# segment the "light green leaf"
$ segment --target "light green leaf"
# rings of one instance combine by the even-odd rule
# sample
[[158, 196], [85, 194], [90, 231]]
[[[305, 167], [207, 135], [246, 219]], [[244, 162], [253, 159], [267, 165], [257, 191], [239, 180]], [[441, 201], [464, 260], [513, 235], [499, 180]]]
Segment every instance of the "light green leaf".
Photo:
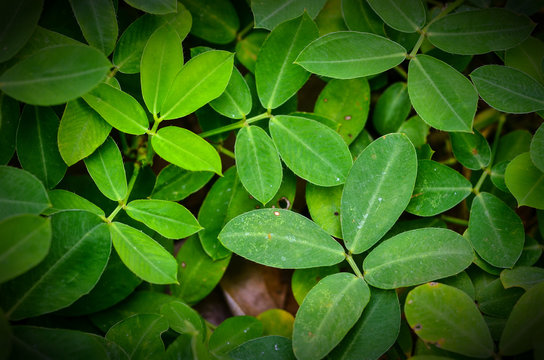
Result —
[[343, 31], [325, 35], [310, 43], [296, 58], [296, 63], [312, 73], [324, 76], [341, 79], [349, 79], [367, 76], [381, 73], [398, 65], [405, 59], [406, 51], [401, 45], [384, 37], [374, 34], [349, 31]]
[[292, 348], [291, 340], [282, 336], [266, 336], [254, 339], [253, 339], [246, 342], [227, 353], [230, 359], [239, 360], [272, 359], [291, 360], [295, 360]]
[[363, 32], [373, 33], [378, 35], [385, 36], [384, 24], [380, 17], [374, 12], [366, 0], [342, 0], [341, 4], [342, 8], [342, 11], [345, 23], [349, 30]]
[[117, 41], [118, 32], [118, 28], [115, 10], [112, 0], [69, 0], [76, 19], [87, 42], [92, 46], [103, 52], [106, 56], [110, 55], [114, 48]]
[[412, 197], [406, 211], [419, 216], [433, 216], [446, 211], [458, 204], [470, 194], [472, 190], [472, 184], [458, 172], [447, 166], [431, 160], [420, 160], [418, 163], [418, 173]]
[[304, 14], [302, 13], [307, 13], [310, 18], [314, 19], [318, 14], [325, 4], [327, 0], [280, 0], [272, 2], [265, 0], [255, 0], [250, 3], [254, 15], [256, 28], [264, 28], [270, 30], [275, 29], [277, 25]]
[[57, 189], [48, 191], [48, 195], [52, 205], [53, 206], [44, 211], [44, 215], [51, 215], [60, 212], [64, 211], [79, 210], [87, 211], [95, 214], [99, 216], [105, 216], [104, 211], [94, 204], [86, 199], [72, 192], [60, 189]]
[[86, 93], [105, 79], [111, 65], [108, 59], [99, 51], [88, 46], [80, 45], [61, 45], [53, 47], [45, 48], [34, 53], [4, 72], [0, 77], [0, 89], [10, 96], [25, 103], [44, 106], [61, 104], [74, 99]]
[[160, 110], [161, 118], [166, 119], [173, 119], [182, 117], [191, 113], [222, 94], [227, 86], [233, 69], [233, 54], [226, 51], [212, 50], [201, 54], [193, 58], [183, 66], [182, 70], [177, 75], [173, 81]]
[[235, 39], [239, 26], [239, 19], [236, 10], [229, 0], [217, 0], [204, 2], [196, 0], [182, 0], [182, 2], [193, 15], [193, 24], [191, 30], [191, 34], [214, 44], [227, 44], [231, 42]]
[[43, 5], [43, 0], [22, 0], [15, 2], [2, 2], [0, 6], [0, 47], [2, 51], [0, 54], [0, 62], [5, 62], [11, 58], [25, 45], [32, 35], [36, 27], [42, 11]]
[[491, 149], [486, 139], [476, 129], [473, 133], [450, 133], [452, 148], [455, 158], [466, 168], [474, 170], [479, 170], [488, 166], [491, 160]]
[[407, 135], [410, 140], [415, 147], [421, 149], [427, 142], [427, 137], [430, 131], [430, 126], [423, 121], [418, 115], [414, 115], [404, 122], [403, 122], [397, 132]]
[[417, 173], [417, 160], [415, 151], [409, 139], [404, 134], [389, 134], [374, 141], [359, 155], [348, 175], [342, 196], [341, 213], [342, 230], [347, 248], [354, 253], [360, 253], [372, 247], [395, 223], [409, 203], [413, 191]]
[[209, 341], [209, 351], [215, 355], [225, 355], [233, 349], [242, 344], [252, 339], [262, 336], [263, 332], [263, 324], [255, 318], [250, 316], [237, 316], [225, 319], [211, 335]]
[[252, 105], [251, 93], [246, 82], [236, 67], [234, 67], [230, 80], [223, 94], [210, 102], [210, 106], [219, 113], [227, 117], [234, 119], [241, 119], [251, 111]]
[[4, 282], [24, 273], [38, 264], [43, 260], [48, 253], [51, 241], [51, 222], [49, 218], [45, 218], [35, 215], [28, 214], [11, 217], [0, 222], [0, 229], [3, 239], [0, 243], [0, 283]]
[[540, 82], [544, 84], [544, 75], [542, 65], [542, 61], [544, 58], [544, 42], [534, 37], [530, 37], [522, 43], [516, 47], [506, 50], [504, 62], [506, 66], [518, 69], [524, 72]]
[[531, 141], [530, 148], [530, 156], [533, 163], [540, 171], [544, 172], [544, 126], [542, 123], [535, 133]]
[[214, 175], [212, 172], [198, 172], [188, 171], [173, 165], [168, 165], [167, 167], [163, 168], [157, 177], [152, 193], [150, 197], [153, 199], [175, 201], [179, 201], [202, 188]]
[[299, 117], [281, 115], [271, 118], [269, 125], [272, 137], [284, 162], [298, 176], [314, 184], [322, 186], [333, 186], [343, 184], [352, 165], [351, 155], [346, 144], [338, 134], [328, 127], [313, 120]]
[[407, 296], [404, 308], [407, 320], [411, 327], [423, 341], [437, 343], [441, 349], [472, 357], [487, 358], [493, 354], [493, 342], [488, 328], [482, 316], [471, 298], [464, 292], [451, 286], [435, 283], [429, 283], [418, 287], [411, 291]]
[[421, 0], [367, 0], [372, 9], [379, 15], [384, 22], [392, 28], [402, 32], [411, 33], [421, 29], [425, 25], [426, 17], [426, 13], [425, 8]]
[[500, 277], [501, 282], [505, 289], [516, 287], [520, 287], [524, 289], [524, 290], [528, 290], [539, 283], [544, 282], [544, 269], [540, 267], [536, 267], [520, 266], [513, 269], [506, 269], [501, 272]]
[[477, 253], [486, 261], [493, 266], [504, 268], [509, 268], [513, 266], [522, 252], [525, 239], [524, 228], [520, 218], [514, 211], [498, 198], [491, 194], [482, 192], [473, 199], [470, 214], [468, 232], [469, 239]]
[[540, 209], [544, 209], [544, 173], [534, 166], [529, 153], [523, 153], [514, 158], [508, 165], [505, 172], [505, 182], [508, 189], [516, 199], [519, 206], [528, 206]]
[[484, 65], [473, 71], [470, 75], [480, 95], [484, 101], [494, 108], [500, 111], [510, 113], [528, 113], [544, 109], [544, 86], [523, 72], [519, 70], [505, 66], [495, 65]]
[[296, 269], [293, 273], [291, 280], [291, 288], [294, 297], [298, 304], [301, 305], [304, 299], [310, 290], [322, 279], [329, 275], [331, 275], [339, 272], [339, 268], [338, 265], [331, 265], [333, 266], [322, 267], [318, 267], [303, 269]]
[[294, 19], [285, 22], [275, 28], [268, 36], [259, 51], [255, 67], [255, 77], [258, 95], [262, 106], [267, 109], [275, 109], [284, 103], [295, 94], [306, 82], [310, 75], [307, 71], [293, 63], [298, 55], [308, 44], [319, 36], [319, 32], [317, 26], [306, 12], [304, 14]]
[[235, 146], [236, 164], [239, 177], [246, 190], [259, 201], [264, 204], [270, 201], [280, 188], [282, 180], [282, 167], [278, 152], [272, 140], [263, 129], [256, 126], [245, 126], [237, 134]]
[[67, 165], [70, 166], [90, 155], [105, 141], [112, 128], [103, 118], [81, 99], [77, 99], [67, 103], [60, 123], [58, 133], [58, 147], [60, 154]]
[[268, 34], [268, 31], [252, 31], [246, 36], [241, 40], [237, 42], [235, 50], [236, 50], [236, 57], [239, 62], [252, 73], [256, 72], [255, 71], [255, 66], [258, 53]]
[[138, 276], [144, 280], [154, 284], [166, 284], [177, 283], [177, 264], [173, 256], [154, 240], [142, 232], [122, 223], [114, 222], [109, 225], [109, 228], [114, 246], [121, 259], [126, 266]]
[[104, 120], [117, 129], [128, 134], [140, 135], [145, 133], [149, 125], [146, 113], [137, 100], [128, 94], [109, 85], [103, 83], [88, 93], [82, 96], [88, 105], [101, 115]]
[[20, 114], [20, 108], [19, 103], [3, 93], [0, 93], [0, 148], [3, 150], [0, 153], [0, 165], [5, 165], [10, 161], [13, 156], [16, 146], [16, 136]]
[[189, 210], [178, 203], [170, 201], [160, 200], [134, 200], [127, 204], [125, 209], [128, 215], [134, 219], [140, 221], [163, 236], [170, 239], [181, 239], [193, 234], [202, 229], [198, 222]]
[[125, 198], [127, 191], [127, 182], [121, 154], [114, 140], [109, 137], [92, 155], [85, 159], [85, 164], [90, 175], [99, 189], [105, 196], [114, 201], [118, 201]]
[[43, 185], [35, 176], [24, 170], [12, 167], [4, 166], [0, 166], [0, 220], [14, 215], [23, 214], [39, 214], [44, 210], [51, 206], [46, 190]]
[[437, 129], [447, 131], [471, 132], [478, 101], [478, 94], [469, 80], [456, 70], [442, 61], [426, 55], [418, 55], [410, 61], [408, 72], [408, 93], [413, 106], [420, 117], [429, 125]]
[[521, 43], [528, 38], [535, 25], [527, 16], [517, 14], [503, 8], [489, 8], [480, 10], [466, 11], [450, 14], [432, 23], [427, 30], [427, 37], [432, 44], [442, 50], [455, 54], [473, 55], [509, 49]]
[[340, 220], [341, 204], [341, 199], [343, 190], [343, 186], [325, 187], [321, 187], [308, 183], [306, 186], [306, 201], [312, 220], [325, 230], [326, 232], [335, 237], [342, 238], [342, 233]]
[[226, 248], [245, 258], [264, 265], [281, 268], [303, 268], [332, 265], [341, 262], [344, 258], [344, 253], [341, 246], [317, 225], [301, 215], [297, 213], [281, 209], [262, 209], [248, 212], [238, 216], [227, 223], [219, 235], [219, 239]]
[[173, 126], [168, 126], [160, 129], [152, 138], [152, 146], [159, 156], [171, 163], [179, 167], [192, 171], [212, 171], [221, 175], [221, 161], [219, 155], [213, 146], [205, 140], [192, 132], [184, 128]]
[[298, 311], [295, 319], [293, 337], [293, 350], [298, 360], [309, 359], [320, 359], [329, 353], [344, 337], [352, 326], [356, 323], [368, 302], [370, 297], [370, 291], [365, 281], [349, 273], [339, 273], [328, 276], [322, 280], [308, 293]]
[[162, 306], [160, 310], [161, 314], [168, 320], [171, 329], [181, 334], [187, 334], [195, 337], [199, 337], [204, 340], [206, 333], [206, 329], [204, 319], [194, 310], [191, 307], [180, 301], [172, 301]]
[[382, 94], [378, 100], [374, 109], [373, 116], [373, 124], [380, 135], [397, 132], [410, 113], [411, 106], [406, 83], [398, 82], [389, 86]]
[[111, 248], [111, 242], [106, 226], [99, 217], [88, 212], [73, 211], [56, 214], [51, 217], [52, 235], [50, 250], [44, 260], [40, 262], [38, 266], [9, 282], [3, 284], [1, 290], [3, 294], [10, 294], [3, 297], [0, 302], [8, 317], [12, 320], [17, 320], [49, 313], [66, 307], [91, 290], [98, 281], [107, 263]]
[[148, 13], [161, 15], [166, 14], [172, 13], [177, 11], [177, 0], [156, 0], [152, 1], [140, 0], [125, 0], [126, 3], [133, 7]]
[[373, 286], [385, 289], [393, 289], [399, 287], [411, 286], [457, 274], [466, 268], [472, 263], [473, 251], [468, 241], [458, 234], [448, 229], [434, 228], [423, 228], [404, 232], [385, 241], [376, 247], [365, 259], [363, 265], [366, 281]]
[[38, 107], [27, 105], [22, 112], [17, 133], [17, 156], [23, 168], [36, 176], [49, 189], [57, 185], [63, 178], [67, 167], [60, 155], [57, 144], [57, 135], [59, 124], [59, 120], [54, 111], [50, 108]]

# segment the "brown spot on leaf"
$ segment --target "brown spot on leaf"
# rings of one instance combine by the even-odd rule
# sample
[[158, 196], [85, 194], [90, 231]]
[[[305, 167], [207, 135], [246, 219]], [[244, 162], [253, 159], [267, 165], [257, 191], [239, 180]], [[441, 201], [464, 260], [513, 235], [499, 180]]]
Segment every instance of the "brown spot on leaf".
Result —
[[270, 241], [272, 237], [271, 234], [271, 232], [270, 234], [269, 232], [267, 236]]
[[412, 198], [415, 198], [422, 195], [424, 193], [416, 193], [418, 194], [414, 194], [410, 197]]
[[436, 282], [429, 282], [429, 284], [428, 282], [429, 286], [433, 287], [438, 286], [438, 283]]
[[474, 147], [471, 151], [473, 155], [477, 155], [478, 153], [477, 149], [475, 148]]
[[335, 216], [339, 216], [339, 212], [337, 211], [335, 211], [334, 214]]
[[323, 102], [328, 102], [328, 100], [329, 99], [325, 98], [324, 97]]
[[186, 263], [184, 262], [182, 262], [181, 265], [182, 268], [185, 268], [186, 267]]

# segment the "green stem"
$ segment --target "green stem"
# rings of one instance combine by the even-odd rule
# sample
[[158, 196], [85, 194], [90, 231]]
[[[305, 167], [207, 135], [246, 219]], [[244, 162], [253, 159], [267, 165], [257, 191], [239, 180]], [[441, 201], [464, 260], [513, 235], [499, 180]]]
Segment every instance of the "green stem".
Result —
[[411, 58], [415, 57], [425, 38], [425, 30], [421, 31], [420, 36], [414, 47], [408, 56], [410, 58]]
[[132, 191], [140, 170], [140, 165], [137, 161], [135, 164], [134, 162], [134, 169], [130, 180], [128, 186], [127, 193], [124, 199], [120, 200], [117, 207], [116, 207], [108, 217], [104, 219], [106, 223], [111, 223], [120, 210], [124, 208]]
[[247, 120], [243, 119], [237, 122], [227, 125], [198, 134], [204, 138], [219, 134], [230, 131], [235, 130], [252, 123], [263, 119], [271, 117], [271, 116], [268, 112], [261, 114], [248, 119]]
[[345, 254], [347, 262], [351, 267], [355, 273], [359, 278], [363, 279], [363, 276], [361, 272], [357, 266], [351, 255], [351, 253], [347, 253], [349, 254]]
[[487, 169], [483, 169], [483, 172], [478, 181], [472, 190], [474, 194], [478, 195], [480, 193], [479, 191], [485, 180], [490, 171], [486, 168]]
[[397, 73], [401, 75], [406, 81], [407, 79], [407, 73], [401, 66], [398, 66], [394, 67], [394, 70], [398, 72]]
[[231, 151], [225, 148], [221, 145], [217, 145], [216, 148], [219, 152], [224, 154], [233, 159], [235, 159], [235, 154]]
[[254, 25], [254, 23], [252, 20], [248, 25], [237, 34], [237, 41], [241, 41], [246, 34], [253, 29]]
[[123, 208], [124, 204], [121, 204], [121, 201], [118, 205], [106, 219], [107, 224], [108, 223], [111, 223], [120, 210]]
[[441, 215], [441, 219], [445, 221], [450, 223], [464, 226], [468, 226], [469, 222], [466, 220], [448, 216], [446, 215]]
[[487, 176], [491, 174], [491, 170], [494, 163], [496, 153], [501, 132], [504, 124], [506, 120], [506, 116], [501, 113], [495, 134], [494, 140], [491, 153], [491, 157], [489, 165], [483, 169], [483, 173], [477, 183], [473, 188], [473, 192], [477, 195], [479, 194], [479, 191], [485, 180]]

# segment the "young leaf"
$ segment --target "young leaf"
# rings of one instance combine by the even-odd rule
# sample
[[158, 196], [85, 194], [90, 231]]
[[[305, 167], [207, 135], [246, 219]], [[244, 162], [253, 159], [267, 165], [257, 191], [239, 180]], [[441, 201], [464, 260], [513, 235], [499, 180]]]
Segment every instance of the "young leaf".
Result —
[[279, 189], [282, 181], [282, 167], [278, 152], [272, 140], [265, 131], [256, 126], [246, 126], [239, 131], [236, 138], [235, 150], [237, 170], [242, 183], [249, 193], [264, 205], [272, 199]]
[[283, 268], [303, 268], [332, 265], [341, 262], [344, 258], [344, 253], [341, 246], [317, 225], [301, 215], [288, 210], [278, 209], [262, 209], [248, 212], [238, 216], [227, 223], [219, 235], [219, 239], [226, 248], [252, 261], [268, 266]]
[[173, 165], [169, 165], [163, 168], [157, 177], [151, 196], [152, 199], [175, 201], [179, 201], [202, 188], [214, 175], [212, 172], [198, 172], [188, 171]]
[[422, 340], [435, 343], [442, 349], [472, 357], [485, 358], [490, 357], [493, 353], [493, 342], [488, 327], [473, 301], [467, 294], [460, 290], [450, 286], [437, 283], [429, 283], [417, 287], [408, 294], [404, 308], [407, 320], [411, 327]]
[[49, 218], [45, 218], [35, 215], [20, 215], [11, 217], [0, 222], [0, 232], [4, 238], [0, 244], [0, 283], [4, 282], [22, 274], [40, 263], [48, 253], [51, 241], [51, 222]]
[[23, 0], [15, 2], [2, 2], [0, 6], [0, 46], [3, 50], [0, 54], [0, 63], [8, 60], [14, 56], [27, 42], [32, 35], [38, 23], [43, 7], [43, 0]]
[[397, 132], [410, 113], [411, 106], [406, 83], [398, 82], [389, 86], [382, 94], [378, 100], [374, 109], [373, 116], [373, 124], [380, 135]]
[[450, 133], [452, 148], [455, 158], [466, 168], [474, 170], [479, 170], [488, 166], [491, 160], [491, 149], [486, 139], [475, 129], [473, 134], [469, 133]]
[[153, 114], [157, 115], [176, 75], [183, 68], [183, 53], [181, 44], [181, 40], [176, 31], [172, 26], [165, 24], [155, 31], [149, 39], [143, 51], [140, 68], [140, 75], [142, 92], [143, 98], [148, 110]]
[[344, 337], [360, 317], [370, 298], [370, 291], [365, 281], [349, 273], [339, 273], [328, 276], [320, 281], [308, 294], [299, 309], [295, 319], [293, 335], [293, 350], [298, 360], [309, 359], [320, 359], [329, 353]]
[[321, 187], [308, 183], [306, 186], [306, 201], [312, 220], [324, 229], [329, 234], [338, 238], [342, 238], [342, 233], [340, 220], [341, 200], [343, 188], [342, 186], [329, 187]]
[[215, 0], [211, 2], [203, 2], [196, 0], [183, 0], [182, 2], [193, 15], [193, 22], [190, 33], [214, 44], [227, 44], [231, 42], [235, 39], [239, 26], [239, 19], [235, 8], [229, 0]]
[[169, 126], [160, 129], [152, 138], [152, 146], [159, 156], [171, 163], [186, 170], [195, 171], [212, 171], [221, 175], [221, 161], [219, 155], [213, 146], [208, 143], [208, 142], [192, 132], [186, 129], [174, 126]]
[[333, 186], [343, 184], [352, 165], [351, 155], [347, 146], [340, 136], [330, 128], [313, 120], [298, 117], [281, 115], [271, 118], [269, 125], [271, 134], [274, 141], [284, 162], [295, 174], [314, 184], [322, 186]]
[[178, 4], [177, 0], [162, 0], [154, 1], [150, 2], [145, 0], [125, 0], [126, 3], [133, 7], [148, 13], [154, 14], [161, 15], [172, 13], [177, 11], [177, 4]]
[[480, 10], [466, 11], [450, 14], [436, 21], [429, 26], [427, 33], [429, 41], [435, 46], [447, 52], [455, 54], [473, 55], [509, 49], [523, 42], [531, 33], [535, 25], [527, 16], [517, 14], [503, 8], [490, 8]]
[[494, 266], [502, 268], [509, 268], [513, 266], [522, 252], [525, 239], [524, 228], [520, 218], [514, 211], [498, 198], [491, 194], [483, 192], [474, 198], [471, 206], [468, 231], [468, 236], [475, 250], [485, 261]]
[[52, 233], [51, 246], [48, 254], [40, 264], [22, 275], [2, 285], [2, 293], [10, 295], [1, 299], [2, 308], [6, 310], [6, 315], [12, 320], [17, 320], [49, 313], [66, 307], [91, 290], [98, 281], [107, 263], [111, 248], [111, 242], [106, 226], [98, 216], [87, 212], [73, 211], [56, 214], [51, 217]]
[[292, 347], [291, 340], [282, 336], [266, 336], [250, 340], [235, 348], [228, 353], [229, 359], [240, 360], [269, 359], [295, 360]]
[[137, 100], [128, 94], [109, 85], [103, 83], [82, 97], [87, 103], [91, 107], [105, 120], [111, 125], [117, 129], [128, 134], [139, 135], [144, 134], [148, 128], [149, 124], [146, 113]]
[[471, 132], [473, 119], [477, 108], [478, 94], [469, 80], [456, 70], [442, 61], [426, 55], [418, 55], [410, 61], [408, 72], [408, 93], [413, 106], [420, 117], [428, 124], [437, 129], [446, 131]]
[[472, 190], [472, 184], [458, 172], [448, 166], [429, 160], [420, 160], [418, 163], [418, 173], [412, 197], [405, 211], [420, 216], [434, 216], [452, 208], [468, 196]]
[[341, 220], [345, 244], [350, 251], [357, 254], [370, 248], [392, 227], [409, 203], [413, 191], [417, 173], [417, 160], [415, 151], [412, 144], [406, 136], [401, 134], [389, 134], [374, 141], [359, 155], [348, 175], [342, 196], [341, 211], [342, 215]]
[[111, 65], [108, 59], [99, 51], [88, 46], [80, 45], [61, 45], [53, 47], [44, 48], [34, 53], [7, 70], [0, 77], [0, 89], [10, 96], [25, 103], [44, 106], [61, 104], [77, 98], [86, 93], [105, 79]]
[[311, 73], [339, 79], [352, 79], [381, 73], [399, 64], [405, 59], [406, 51], [401, 45], [384, 37], [375, 34], [346, 31], [341, 31], [325, 35], [310, 43], [296, 58], [296, 63]]
[[76, 19], [87, 42], [92, 46], [103, 52], [106, 56], [110, 55], [114, 48], [117, 41], [118, 29], [116, 14], [112, 0], [69, 0]]
[[270, 30], [274, 29], [278, 25], [301, 15], [306, 12], [311, 19], [315, 18], [326, 3], [326, 0], [298, 0], [294, 1], [286, 0], [281, 0], [272, 2], [265, 0], [254, 0], [251, 4], [252, 11], [254, 15], [256, 28], [264, 28]]
[[12, 167], [4, 166], [0, 166], [0, 220], [4, 219], [11, 216], [19, 214], [40, 214], [42, 211], [51, 206], [46, 190], [41, 182], [35, 176], [24, 170]]
[[457, 274], [472, 264], [473, 252], [469, 242], [458, 234], [448, 229], [432, 228], [423, 228], [404, 232], [385, 241], [376, 247], [365, 259], [363, 265], [366, 281], [373, 286], [385, 289], [393, 289], [399, 287], [411, 286]]
[[54, 190], [50, 190], [48, 194], [52, 207], [51, 207], [44, 211], [44, 215], [51, 215], [59, 212], [73, 210], [82, 210], [90, 212], [95, 214], [99, 216], [105, 216], [104, 211], [97, 206], [91, 202], [80, 196], [72, 192], [60, 189], [56, 189]]
[[255, 67], [255, 77], [258, 95], [262, 106], [267, 109], [275, 109], [284, 103], [295, 94], [308, 80], [310, 74], [299, 66], [293, 63], [304, 47], [319, 36], [318, 28], [306, 11], [304, 14], [294, 19], [285, 22], [278, 26], [268, 35], [259, 52]]
[[156, 231], [163, 236], [170, 239], [179, 239], [184, 238], [199, 231], [202, 227], [198, 223], [190, 211], [178, 203], [170, 201], [160, 200], [134, 200], [127, 204], [125, 209], [128, 215], [134, 219], [142, 222], [152, 229]]
[[125, 198], [127, 191], [127, 182], [121, 154], [114, 140], [109, 137], [91, 156], [85, 159], [85, 164], [90, 175], [99, 189], [105, 196], [114, 201], [118, 201]]
[[67, 165], [70, 166], [90, 155], [105, 141], [112, 128], [103, 118], [81, 99], [77, 99], [67, 103], [58, 130], [58, 147], [60, 154]]
[[59, 124], [59, 120], [54, 111], [50, 108], [38, 107], [27, 105], [22, 112], [17, 133], [17, 156], [22, 167], [33, 174], [41, 180], [48, 189], [57, 185], [64, 176], [66, 169], [66, 165], [60, 155], [57, 144], [57, 135]]
[[366, 0], [343, 0], [341, 3], [343, 16], [345, 23], [349, 30], [363, 32], [373, 33], [378, 35], [385, 36], [384, 24], [380, 17], [374, 12]]
[[255, 318], [250, 316], [236, 316], [234, 317], [228, 318], [222, 322], [212, 334], [209, 339], [209, 346], [210, 352], [216, 355], [225, 355], [233, 349], [242, 344], [250, 340], [260, 337], [263, 333], [263, 324]]
[[0, 93], [0, 147], [2, 150], [0, 153], [0, 165], [4, 165], [8, 163], [13, 156], [16, 146], [16, 135], [20, 116], [19, 103], [3, 93]]
[[193, 58], [183, 66], [182, 70], [175, 77], [160, 109], [161, 118], [168, 120], [182, 117], [191, 113], [222, 94], [227, 86], [233, 69], [233, 54], [227, 51], [211, 50], [197, 56]]
[[219, 113], [227, 117], [234, 119], [241, 119], [246, 115], [250, 113], [252, 106], [251, 94], [248, 85], [236, 67], [232, 70], [232, 74], [224, 93], [220, 96], [210, 102], [210, 106]]
[[531, 141], [530, 148], [530, 156], [533, 163], [540, 171], [544, 172], [544, 126], [542, 123], [535, 133]]
[[154, 284], [169, 284], [177, 282], [177, 264], [173, 256], [154, 240], [142, 232], [122, 223], [114, 222], [109, 225], [109, 228], [114, 247], [125, 265], [138, 276], [144, 280]]
[[310, 290], [322, 279], [329, 275], [331, 275], [339, 272], [339, 265], [332, 265], [334, 266], [321, 267], [317, 267], [305, 269], [296, 269], [293, 273], [291, 280], [291, 288], [294, 297], [298, 304], [301, 305], [304, 299]]
[[544, 173], [535, 166], [531, 160], [529, 153], [523, 153], [512, 160], [508, 165], [505, 172], [505, 182], [508, 189], [516, 199], [519, 206], [528, 206], [540, 209], [544, 209]]
[[384, 22], [392, 28], [405, 33], [413, 33], [422, 28], [426, 20], [426, 11], [421, 0], [368, 0], [369, 4], [372, 8], [381, 18]]

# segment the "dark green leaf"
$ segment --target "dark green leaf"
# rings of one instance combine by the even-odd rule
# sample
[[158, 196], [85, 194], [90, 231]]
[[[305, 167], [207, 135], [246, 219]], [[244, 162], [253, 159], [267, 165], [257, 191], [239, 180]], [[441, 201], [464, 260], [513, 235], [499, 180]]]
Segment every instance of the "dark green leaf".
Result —
[[494, 165], [504, 161], [508, 161], [512, 160], [517, 156], [525, 152], [529, 152], [532, 135], [526, 130], [515, 130], [500, 137], [498, 145], [496, 154], [494, 158]]
[[19, 103], [3, 93], [0, 93], [0, 149], [3, 149], [0, 153], [0, 165], [5, 165], [10, 161], [14, 153], [16, 145], [16, 136], [19, 119]]
[[118, 32], [118, 28], [115, 10], [112, 0], [69, 0], [76, 19], [87, 42], [92, 46], [103, 52], [106, 56], [110, 55], [114, 48], [117, 41]]
[[544, 281], [544, 269], [539, 267], [520, 266], [513, 269], [506, 269], [501, 272], [500, 279], [503, 285], [506, 289], [513, 287], [520, 287], [524, 289], [524, 290], [528, 290], [532, 287]]
[[174, 165], [169, 165], [161, 171], [157, 177], [156, 182], [151, 195], [152, 199], [179, 201], [202, 188], [213, 176], [213, 172], [195, 172], [182, 169]]
[[493, 166], [491, 170], [490, 178], [494, 185], [499, 189], [505, 192], [509, 192], [504, 179], [506, 169], [509, 163], [509, 161], [504, 161], [493, 165]]
[[526, 235], [525, 242], [522, 254], [514, 266], [518, 267], [527, 266], [531, 266], [535, 265], [540, 258], [543, 251], [543, 247], [535, 239], [531, 237]]
[[463, 291], [473, 299], [475, 299], [475, 289], [471, 279], [465, 270], [457, 274], [438, 280], [438, 282], [455, 287]]
[[251, 111], [252, 103], [251, 94], [248, 85], [236, 67], [234, 67], [230, 80], [223, 94], [210, 102], [210, 106], [219, 113], [227, 117], [234, 119], [241, 119]]
[[306, 12], [311, 19], [315, 18], [326, 3], [326, 0], [280, 0], [272, 2], [265, 0], [255, 0], [251, 2], [251, 6], [255, 20], [255, 27], [271, 30], [277, 27], [277, 25], [299, 16]]
[[426, 11], [421, 0], [368, 0], [369, 4], [372, 8], [382, 19], [386, 24], [395, 29], [402, 32], [411, 33], [421, 29], [425, 23], [426, 19]]
[[488, 166], [491, 160], [491, 149], [486, 139], [475, 129], [473, 134], [469, 133], [450, 133], [453, 153], [457, 160], [465, 167], [474, 170], [479, 170]]
[[505, 53], [505, 65], [511, 67], [518, 69], [524, 72], [540, 82], [544, 84], [544, 75], [542, 65], [542, 61], [544, 58], [544, 42], [534, 37], [530, 37], [521, 44], [514, 48], [508, 49]]
[[544, 125], [541, 125], [537, 130], [534, 135], [531, 142], [530, 149], [530, 153], [531, 159], [533, 163], [540, 171], [544, 172]]
[[175, 12], [177, 11], [177, 0], [156, 0], [152, 1], [140, 0], [126, 0], [124, 1], [133, 7], [141, 10], [148, 13], [155, 14], [161, 14], [159, 15]]
[[505, 182], [508, 189], [516, 199], [518, 203], [518, 206], [528, 206], [540, 209], [544, 209], [544, 173], [534, 166], [529, 153], [523, 153], [512, 160], [508, 165], [505, 172]]
[[256, 72], [255, 71], [255, 66], [258, 53], [268, 34], [268, 32], [264, 31], [253, 31], [241, 40], [237, 42], [236, 47], [236, 57], [239, 62], [252, 73]]
[[373, 33], [378, 35], [385, 36], [384, 24], [380, 17], [374, 12], [366, 0], [343, 0], [341, 3], [343, 16], [345, 23], [349, 30], [363, 32]]
[[262, 336], [263, 330], [263, 324], [255, 318], [250, 316], [236, 316], [227, 319], [220, 324], [210, 337], [209, 342], [209, 348], [212, 353], [216, 355], [222, 355], [226, 354], [238, 346], [252, 339]]
[[292, 348], [291, 340], [282, 336], [266, 336], [247, 341], [229, 352], [228, 355], [231, 359], [238, 360], [250, 360], [261, 359], [266, 360], [270, 359], [287, 360], [295, 360]]
[[181, 301], [172, 301], [162, 306], [160, 310], [161, 314], [168, 320], [171, 329], [181, 334], [187, 334], [194, 337], [198, 337], [204, 340], [206, 333], [206, 329], [203, 318], [193, 309]]
[[306, 186], [306, 201], [312, 220], [324, 229], [329, 234], [338, 238], [342, 238], [342, 233], [340, 220], [341, 200], [343, 188], [342, 186], [329, 187], [321, 187], [308, 183]]
[[481, 312], [487, 315], [500, 318], [506, 318], [511, 312], [514, 305], [524, 292], [524, 290], [520, 288], [513, 288], [505, 289], [502, 284], [500, 279], [497, 278], [489, 283], [488, 285], [479, 292], [476, 298], [477, 303]]
[[214, 44], [228, 44], [234, 40], [239, 27], [239, 20], [235, 9], [229, 0], [217, 0], [204, 2], [196, 0], [181, 0], [193, 16], [193, 24], [190, 33]]
[[378, 100], [374, 109], [373, 116], [373, 124], [377, 131], [382, 135], [397, 132], [410, 113], [411, 105], [408, 95], [406, 83], [398, 82], [389, 86], [382, 94]]
[[0, 48], [2, 48], [0, 55], [0, 62], [5, 62], [14, 56], [27, 42], [32, 35], [36, 27], [42, 11], [43, 4], [43, 0], [22, 0], [15, 2], [2, 2], [0, 6]]

